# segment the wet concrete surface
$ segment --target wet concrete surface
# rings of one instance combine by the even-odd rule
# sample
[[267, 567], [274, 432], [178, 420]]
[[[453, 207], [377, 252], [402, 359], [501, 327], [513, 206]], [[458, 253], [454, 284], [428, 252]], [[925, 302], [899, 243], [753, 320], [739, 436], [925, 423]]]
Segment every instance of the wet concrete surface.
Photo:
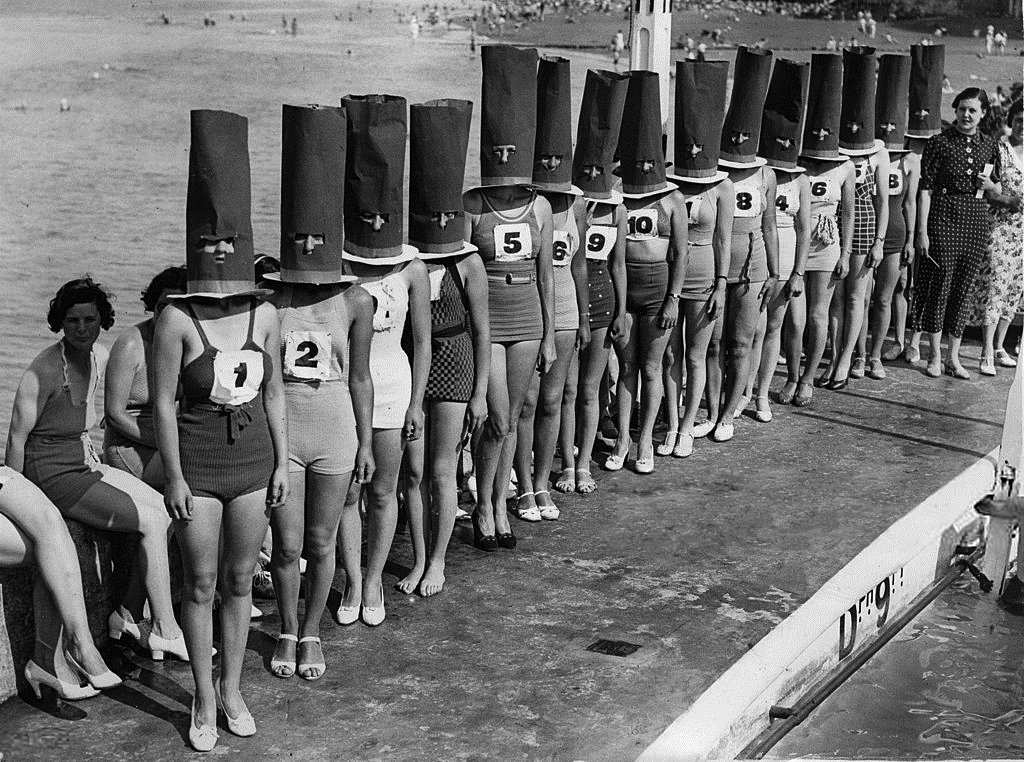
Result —
[[[260, 729], [253, 739], [234, 738], [223, 728], [216, 752], [248, 759], [531, 760], [631, 760], [733, 662], [899, 516], [998, 444], [1010, 373], [989, 381], [928, 380], [919, 369], [894, 365], [885, 381], [860, 380], [841, 393], [816, 390], [814, 405], [803, 410], [775, 405], [775, 421], [764, 425], [744, 416], [729, 444], [699, 440], [689, 460], [658, 459], [656, 473], [642, 477], [628, 470], [612, 474], [593, 469], [600, 488], [593, 496], [556, 497], [563, 513], [560, 521], [529, 524], [513, 520], [520, 547], [487, 555], [472, 548], [470, 526], [460, 523], [450, 548], [446, 589], [430, 600], [386, 590], [388, 618], [381, 628], [338, 627], [326, 616], [322, 633], [329, 670], [319, 682], [275, 679], [268, 671], [278, 621], [272, 603], [262, 604], [268, 615], [252, 627], [242, 688]], [[71, 722], [17, 697], [0, 708], [0, 748], [9, 760], [94, 759], [172, 760], [192, 755], [186, 743], [192, 680], [185, 663], [157, 663], [131, 652], [125, 685], [71, 708], [82, 717]], [[385, 581], [391, 586], [404, 574], [411, 557], [408, 541], [398, 537]], [[625, 658], [586, 650], [598, 639], [623, 640], [641, 647]], [[977, 346], [964, 349], [965, 362], [976, 368]]]
[[1024, 759], [1024, 621], [999, 607], [993, 594], [984, 595], [971, 577], [965, 576], [938, 598], [773, 750], [768, 758], [921, 759]]

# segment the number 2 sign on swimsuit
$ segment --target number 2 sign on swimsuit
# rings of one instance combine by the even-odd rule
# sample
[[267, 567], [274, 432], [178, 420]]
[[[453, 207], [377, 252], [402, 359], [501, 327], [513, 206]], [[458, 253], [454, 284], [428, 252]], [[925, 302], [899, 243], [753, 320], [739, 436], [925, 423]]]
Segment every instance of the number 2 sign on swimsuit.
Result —
[[520, 261], [532, 258], [533, 254], [532, 238], [529, 223], [525, 222], [505, 223], [495, 225], [493, 229], [495, 261], [502, 262]]
[[329, 360], [332, 349], [331, 337], [329, 333], [310, 331], [289, 331], [285, 336], [284, 373], [291, 378], [306, 380], [325, 380], [330, 376]]
[[234, 350], [232, 351], [219, 351], [216, 355], [213, 363], [214, 379], [210, 395], [211, 402], [226, 405], [240, 405], [250, 402], [259, 393], [263, 380], [264, 365], [261, 353], [254, 350]]

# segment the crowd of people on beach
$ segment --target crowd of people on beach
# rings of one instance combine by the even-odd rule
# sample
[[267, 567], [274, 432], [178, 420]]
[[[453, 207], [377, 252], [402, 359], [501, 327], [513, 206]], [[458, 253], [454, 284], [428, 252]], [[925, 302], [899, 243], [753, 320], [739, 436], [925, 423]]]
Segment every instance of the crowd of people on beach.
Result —
[[[65, 519], [139, 538], [130, 584], [108, 620], [110, 637], [134, 641], [158, 660], [170, 655], [189, 661], [196, 684], [188, 740], [197, 751], [215, 748], [218, 708], [233, 735], [252, 736], [258, 727], [240, 692], [254, 574], [269, 526], [271, 575], [281, 624], [269, 670], [275, 677], [317, 680], [328, 670], [319, 630], [340, 555], [346, 585], [332, 616], [339, 625], [380, 626], [386, 620], [384, 574], [403, 499], [414, 563], [396, 589], [429, 598], [446, 586], [445, 558], [457, 516], [460, 478], [472, 478], [472, 546], [489, 555], [519, 545], [512, 523], [559, 520], [558, 493], [592, 494], [600, 487], [594, 469], [652, 474], [660, 457], [686, 459], [707, 438], [724, 443], [774, 419], [772, 404], [804, 407], [863, 378], [884, 379], [888, 362], [921, 363], [926, 377], [972, 378], [959, 353], [966, 325], [983, 326], [980, 374], [990, 376], [1018, 361], [1003, 343], [1024, 295], [1021, 230], [1024, 191], [1023, 122], [1020, 97], [1001, 111], [981, 88], [967, 88], [953, 97], [954, 122], [941, 123], [944, 47], [930, 44], [879, 56], [867, 46], [813, 55], [810, 64], [778, 58], [764, 48], [739, 48], [727, 102], [728, 61], [677, 61], [672, 165], [666, 162], [658, 73], [588, 70], [573, 144], [569, 59], [493, 44], [482, 48], [479, 185], [463, 190], [474, 103], [450, 98], [411, 105], [394, 95], [346, 96], [339, 106], [282, 107], [280, 256], [254, 256], [247, 119], [225, 111], [192, 111], [185, 235], [186, 263], [157, 272], [141, 294], [149, 318], [121, 333], [109, 353], [97, 340], [116, 318], [108, 290], [88, 276], [64, 283], [48, 305], [47, 326], [60, 337], [33, 360], [18, 386], [0, 481], [0, 565], [38, 564], [42, 586], [37, 623], [50, 615], [63, 625], [63, 643], [38, 651], [23, 673], [38, 695], [46, 685], [64, 699], [87, 698], [122, 681], [104, 662], [89, 633], [80, 570]], [[173, 607], [169, 535], [182, 560], [181, 608]], [[102, 453], [91, 444], [102, 383], [105, 423]], [[220, 636], [214, 649], [214, 599], [219, 600]], [[785, 381], [770, 393], [782, 352]], [[472, 474], [460, 473], [465, 448], [472, 452]], [[594, 457], [599, 435], [612, 443], [603, 457]]]

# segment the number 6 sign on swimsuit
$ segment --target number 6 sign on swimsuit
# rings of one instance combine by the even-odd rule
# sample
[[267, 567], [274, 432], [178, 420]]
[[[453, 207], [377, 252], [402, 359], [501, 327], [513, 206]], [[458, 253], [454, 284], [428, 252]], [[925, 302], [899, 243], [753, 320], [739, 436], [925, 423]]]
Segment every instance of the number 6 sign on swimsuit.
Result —
[[526, 260], [532, 258], [533, 254], [532, 238], [529, 223], [525, 222], [504, 223], [493, 226], [493, 237], [495, 256], [495, 262], [506, 262]]
[[231, 351], [219, 351], [214, 358], [213, 365], [214, 379], [209, 399], [214, 403], [226, 405], [242, 405], [254, 399], [262, 386], [264, 368], [262, 353], [254, 350], [235, 350]]
[[595, 260], [606, 261], [616, 242], [618, 229], [614, 226], [592, 225], [587, 229], [586, 246], [586, 258]]
[[289, 331], [285, 337], [284, 372], [288, 377], [305, 380], [327, 380], [330, 372], [329, 364], [332, 348], [330, 333], [311, 331]]
[[570, 241], [570, 235], [568, 231], [559, 231], [553, 231], [553, 266], [564, 266], [568, 265], [570, 260], [568, 256]]

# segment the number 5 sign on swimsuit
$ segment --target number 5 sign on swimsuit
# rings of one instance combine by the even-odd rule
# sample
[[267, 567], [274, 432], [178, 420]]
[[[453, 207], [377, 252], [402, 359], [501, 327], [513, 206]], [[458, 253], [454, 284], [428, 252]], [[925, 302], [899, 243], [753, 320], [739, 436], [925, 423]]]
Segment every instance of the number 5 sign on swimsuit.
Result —
[[218, 351], [213, 362], [214, 379], [210, 395], [211, 401], [219, 404], [230, 405], [240, 405], [252, 401], [259, 392], [263, 379], [264, 366], [262, 354], [254, 350], [235, 350], [231, 351]]
[[284, 374], [292, 378], [307, 380], [327, 380], [330, 372], [329, 361], [332, 349], [331, 337], [329, 333], [310, 331], [290, 331], [285, 335]]
[[592, 225], [587, 229], [586, 246], [586, 258], [595, 260], [606, 261], [616, 242], [618, 229], [613, 226]]
[[628, 238], [633, 241], [654, 239], [658, 237], [658, 208], [643, 208], [634, 210], [628, 210], [627, 214], [628, 228]]
[[532, 258], [533, 254], [532, 238], [529, 223], [525, 222], [507, 223], [495, 225], [493, 232], [494, 241], [495, 261], [502, 262], [519, 261]]

